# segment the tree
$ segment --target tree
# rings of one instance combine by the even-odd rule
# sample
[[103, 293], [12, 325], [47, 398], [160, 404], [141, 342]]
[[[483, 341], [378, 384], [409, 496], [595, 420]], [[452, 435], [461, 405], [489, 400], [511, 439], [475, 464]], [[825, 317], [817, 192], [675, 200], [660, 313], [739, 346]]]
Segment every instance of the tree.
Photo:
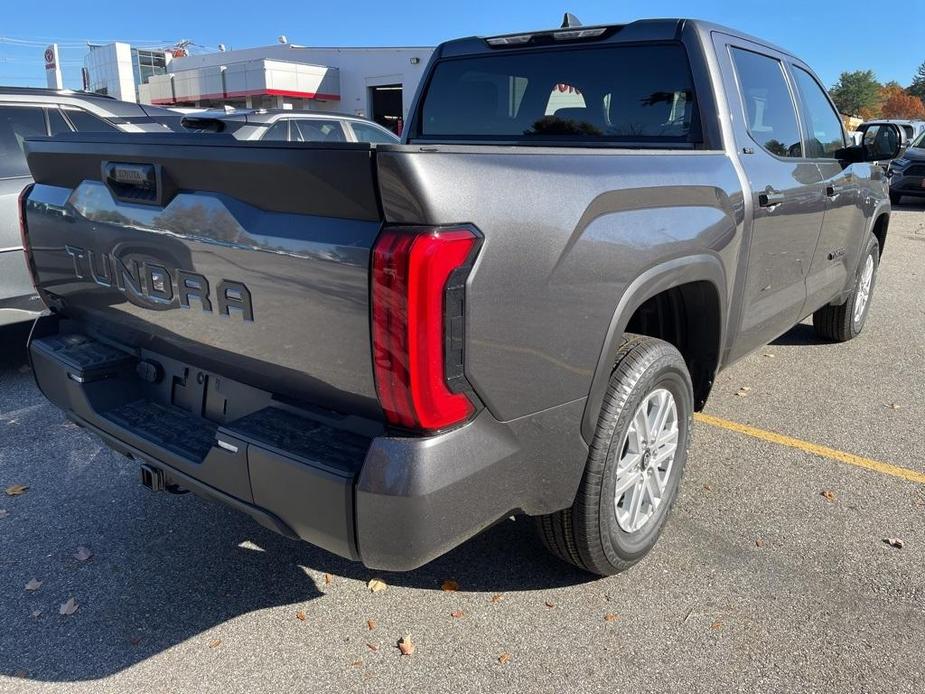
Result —
[[891, 95], [884, 103], [881, 109], [882, 117], [896, 119], [925, 119], [925, 103], [919, 98], [903, 91]]
[[841, 112], [851, 115], [865, 115], [865, 112], [876, 112], [879, 105], [879, 99], [881, 86], [872, 70], [861, 70], [841, 73], [838, 82], [829, 90], [833, 100]]
[[925, 61], [917, 69], [916, 74], [907, 90], [908, 93], [924, 101], [925, 101]]

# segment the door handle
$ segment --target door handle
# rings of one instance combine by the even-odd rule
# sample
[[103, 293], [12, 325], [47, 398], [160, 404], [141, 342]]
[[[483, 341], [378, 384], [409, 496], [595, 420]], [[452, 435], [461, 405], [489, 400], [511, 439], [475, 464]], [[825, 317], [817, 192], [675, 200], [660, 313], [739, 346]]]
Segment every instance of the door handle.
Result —
[[785, 201], [785, 197], [783, 193], [773, 191], [769, 188], [766, 192], [760, 193], [758, 197], [759, 206], [766, 208], [773, 209]]

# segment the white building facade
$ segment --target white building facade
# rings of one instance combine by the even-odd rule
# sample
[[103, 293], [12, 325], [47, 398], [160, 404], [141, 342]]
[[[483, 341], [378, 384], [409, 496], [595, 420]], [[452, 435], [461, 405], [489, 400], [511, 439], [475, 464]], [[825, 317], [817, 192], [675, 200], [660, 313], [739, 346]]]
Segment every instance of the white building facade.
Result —
[[121, 100], [135, 102], [139, 101], [139, 88], [155, 75], [162, 75], [166, 73], [172, 57], [170, 53], [164, 50], [138, 49], [122, 41], [108, 44], [89, 45], [89, 50], [84, 60], [84, 86], [88, 91], [109, 95]]
[[173, 58], [164, 74], [155, 74], [139, 87], [140, 102], [164, 106], [207, 108], [229, 105], [244, 108], [277, 108], [299, 110], [336, 111], [368, 117], [398, 133], [407, 117], [410, 103], [432, 52], [433, 47], [371, 48], [322, 48], [278, 44], [263, 47]]

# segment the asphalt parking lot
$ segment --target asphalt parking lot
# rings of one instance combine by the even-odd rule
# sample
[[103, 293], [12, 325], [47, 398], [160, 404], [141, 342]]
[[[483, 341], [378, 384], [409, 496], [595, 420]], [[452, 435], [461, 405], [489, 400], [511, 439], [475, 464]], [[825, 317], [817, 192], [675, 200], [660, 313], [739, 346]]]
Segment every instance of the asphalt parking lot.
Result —
[[[139, 485], [137, 468], [70, 423], [37, 392], [19, 347], [22, 331], [4, 331], [0, 368], [0, 488], [28, 485], [22, 496], [0, 496], [0, 690], [6, 691], [357, 691], [781, 691], [922, 692], [925, 686], [925, 307], [925, 204], [895, 209], [870, 318], [862, 338], [843, 345], [820, 343], [805, 323], [720, 375], [707, 410], [712, 419], [698, 422], [680, 499], [656, 551], [629, 573], [596, 580], [546, 556], [525, 518], [504, 522], [419, 571], [403, 574], [373, 572], [309, 546], [276, 536], [227, 508], [193, 497], [150, 493]], [[417, 647], [411, 656], [401, 656], [395, 642], [408, 633]], [[366, 582], [375, 577], [388, 584], [384, 592], [370, 593]], [[58, 608], [73, 597], [77, 612], [63, 617]], [[458, 591], [441, 590], [445, 580], [458, 582]], [[884, 543], [884, 538], [902, 539], [901, 550]], [[35, 591], [24, 588], [33, 578], [42, 583]]]

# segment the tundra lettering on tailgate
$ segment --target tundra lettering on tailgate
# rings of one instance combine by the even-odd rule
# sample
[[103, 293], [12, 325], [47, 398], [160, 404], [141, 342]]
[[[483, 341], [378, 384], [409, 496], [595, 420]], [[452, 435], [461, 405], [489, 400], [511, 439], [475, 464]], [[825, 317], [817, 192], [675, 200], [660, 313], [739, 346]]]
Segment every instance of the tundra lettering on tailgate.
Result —
[[[104, 253], [66, 244], [65, 251], [72, 257], [76, 276], [80, 279], [89, 278], [99, 286], [118, 289], [130, 298], [161, 307], [174, 304], [187, 309], [194, 305], [199, 305], [204, 313], [213, 313], [213, 295], [210, 282], [204, 275], [189, 270], [171, 269], [155, 261], [133, 259], [126, 261], [111, 253]], [[244, 321], [250, 322], [254, 320], [251, 293], [243, 283], [222, 278], [214, 292], [215, 309], [220, 316], [230, 316], [233, 311], [241, 315]]]

